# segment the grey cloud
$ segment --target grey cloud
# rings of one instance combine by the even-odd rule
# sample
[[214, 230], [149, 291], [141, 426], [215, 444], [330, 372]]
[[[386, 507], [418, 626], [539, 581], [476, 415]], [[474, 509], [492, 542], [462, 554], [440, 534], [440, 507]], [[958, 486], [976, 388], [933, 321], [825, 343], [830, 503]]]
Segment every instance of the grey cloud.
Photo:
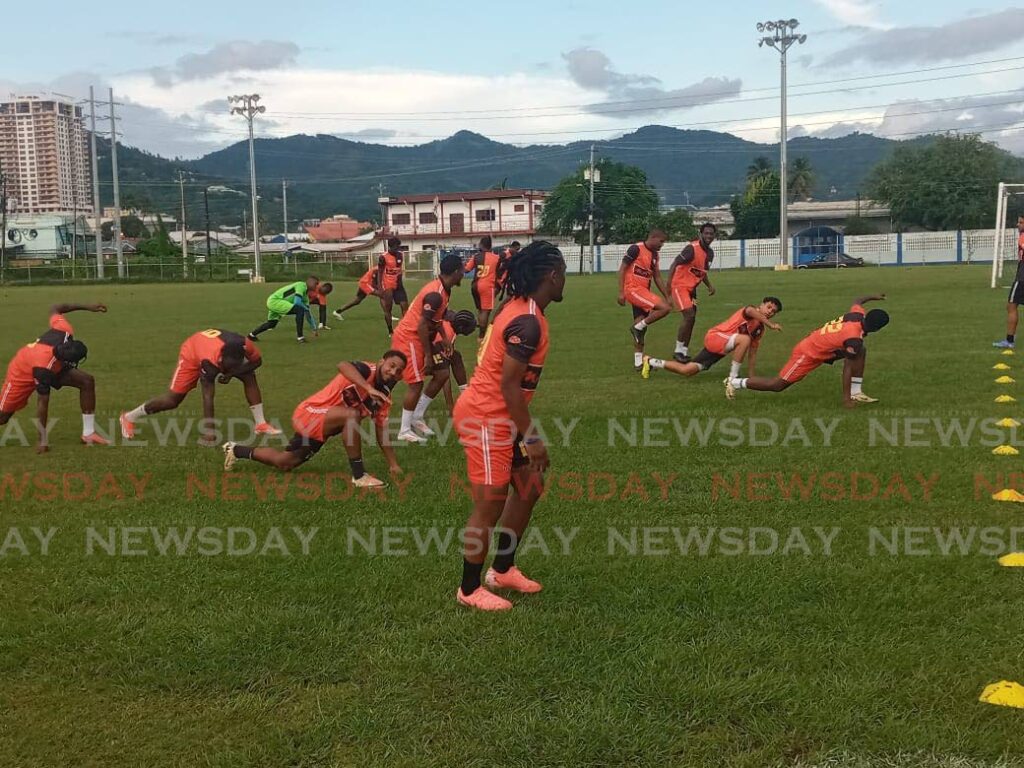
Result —
[[650, 114], [697, 107], [736, 96], [741, 90], [742, 80], [723, 77], [710, 77], [686, 87], [677, 89], [665, 89], [658, 78], [647, 75], [624, 74], [616, 71], [605, 53], [592, 48], [578, 48], [563, 54], [571, 79], [580, 87], [605, 94], [605, 102], [586, 106], [587, 111], [593, 114], [612, 114], [627, 115]]
[[393, 138], [399, 135], [397, 130], [379, 128], [368, 128], [360, 130], [332, 134], [339, 138], [355, 141], [381, 141]]
[[859, 62], [874, 64], [929, 63], [961, 59], [996, 50], [1024, 38], [1024, 8], [1009, 8], [1002, 11], [972, 17], [934, 26], [901, 27], [885, 30], [873, 30], [864, 32], [857, 41], [835, 52], [826, 58], [821, 66], [834, 67]]
[[210, 78], [222, 74], [245, 70], [273, 70], [292, 65], [300, 52], [299, 46], [292, 42], [267, 40], [257, 42], [237, 40], [217, 44], [203, 53], [191, 53], [181, 56], [171, 67], [153, 67], [149, 71], [156, 84], [166, 88], [177, 82]]

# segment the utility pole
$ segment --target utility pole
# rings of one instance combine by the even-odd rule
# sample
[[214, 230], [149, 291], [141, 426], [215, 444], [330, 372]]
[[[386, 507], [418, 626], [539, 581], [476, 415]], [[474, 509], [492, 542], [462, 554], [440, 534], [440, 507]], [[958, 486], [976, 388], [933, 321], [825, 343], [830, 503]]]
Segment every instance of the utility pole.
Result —
[[[589, 269], [592, 274], [595, 263], [595, 228], [594, 213], [595, 191], [595, 165], [594, 161], [595, 149], [594, 144], [591, 144], [590, 151], [589, 174], [589, 201], [588, 212], [589, 234]], [[583, 271], [581, 263], [581, 272]]]
[[282, 179], [282, 190], [283, 212], [283, 231], [286, 248], [287, 251], [288, 239], [288, 220], [287, 197], [287, 181]]
[[94, 218], [94, 236], [95, 242], [97, 279], [105, 279], [105, 267], [102, 249], [102, 212], [99, 187], [98, 164], [96, 133], [96, 105], [93, 86], [90, 86], [89, 92], [91, 134], [91, 163]]
[[0, 165], [0, 283], [3, 283], [5, 278], [6, 262], [7, 220], [7, 178]]
[[378, 192], [378, 201], [380, 209], [381, 221], [381, 229], [382, 233], [387, 231], [386, 211], [384, 194], [386, 190], [385, 186], [382, 182], [378, 182], [377, 188]]
[[187, 235], [186, 214], [183, 171], [179, 170], [180, 207], [181, 213], [181, 223], [180, 228], [182, 248], [183, 270], [183, 275], [186, 280], [188, 279], [188, 250]]
[[761, 38], [758, 43], [759, 47], [767, 45], [780, 51], [781, 73], [781, 115], [780, 150], [780, 262], [777, 268], [785, 270], [790, 268], [788, 254], [788, 203], [787, 180], [787, 51], [795, 44], [803, 44], [808, 36], [795, 34], [795, 29], [800, 25], [797, 19], [781, 20], [757, 23], [758, 33], [768, 32], [772, 33]]
[[118, 278], [123, 279], [128, 275], [124, 258], [121, 229], [121, 214], [119, 184], [119, 176], [117, 160], [117, 128], [115, 112], [115, 105], [113, 89], [109, 88], [111, 135], [111, 159], [113, 182], [113, 193], [114, 215], [113, 230], [115, 250], [118, 270]]
[[204, 199], [205, 222], [206, 242], [206, 259], [208, 267], [208, 274], [212, 280], [212, 262], [211, 247], [210, 224], [209, 203], [208, 194], [209, 188], [205, 186], [203, 191]]
[[247, 120], [249, 136], [249, 147], [251, 198], [253, 226], [254, 264], [253, 282], [264, 282], [261, 270], [261, 264], [259, 243], [256, 176], [254, 149], [253, 121], [256, 115], [266, 113], [266, 107], [258, 104], [260, 97], [258, 93], [228, 97], [229, 103], [243, 105], [231, 107], [231, 114], [237, 114], [242, 116]]

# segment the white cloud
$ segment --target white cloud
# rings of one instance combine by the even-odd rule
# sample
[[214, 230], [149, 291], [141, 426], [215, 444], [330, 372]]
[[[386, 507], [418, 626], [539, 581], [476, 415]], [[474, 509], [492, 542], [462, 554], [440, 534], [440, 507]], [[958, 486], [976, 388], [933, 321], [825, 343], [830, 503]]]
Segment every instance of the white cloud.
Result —
[[869, 0], [815, 0], [818, 5], [822, 6], [827, 10], [837, 19], [844, 24], [852, 26], [882, 29], [888, 27], [880, 19], [879, 3]]

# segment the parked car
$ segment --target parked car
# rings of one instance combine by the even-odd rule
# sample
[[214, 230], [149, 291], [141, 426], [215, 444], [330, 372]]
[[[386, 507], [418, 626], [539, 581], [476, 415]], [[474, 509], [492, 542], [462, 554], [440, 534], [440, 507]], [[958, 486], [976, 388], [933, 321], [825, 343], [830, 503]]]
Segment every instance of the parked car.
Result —
[[857, 257], [852, 257], [843, 253], [831, 253], [827, 254], [820, 254], [809, 261], [797, 265], [797, 269], [836, 268], [861, 267], [865, 266], [864, 259]]

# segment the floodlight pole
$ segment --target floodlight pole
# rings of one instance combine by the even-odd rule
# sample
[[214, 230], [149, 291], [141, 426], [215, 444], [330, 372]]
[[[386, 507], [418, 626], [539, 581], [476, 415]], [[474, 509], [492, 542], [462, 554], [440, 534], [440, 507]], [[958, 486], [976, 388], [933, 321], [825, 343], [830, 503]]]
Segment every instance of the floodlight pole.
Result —
[[255, 167], [253, 121], [256, 115], [265, 113], [266, 108], [258, 103], [260, 99], [260, 94], [248, 94], [228, 97], [229, 103], [243, 105], [231, 107], [231, 114], [237, 114], [242, 116], [247, 120], [249, 137], [249, 155], [253, 233], [254, 259], [253, 282], [263, 282], [261, 267], [259, 240], [256, 174]]
[[799, 24], [797, 19], [770, 21], [756, 24], [758, 33], [770, 32], [758, 41], [759, 48], [768, 45], [780, 52], [781, 78], [780, 177], [780, 261], [777, 268], [785, 270], [790, 268], [788, 249], [788, 208], [787, 173], [787, 51], [795, 44], [803, 44], [807, 39], [806, 35], [794, 33]]

